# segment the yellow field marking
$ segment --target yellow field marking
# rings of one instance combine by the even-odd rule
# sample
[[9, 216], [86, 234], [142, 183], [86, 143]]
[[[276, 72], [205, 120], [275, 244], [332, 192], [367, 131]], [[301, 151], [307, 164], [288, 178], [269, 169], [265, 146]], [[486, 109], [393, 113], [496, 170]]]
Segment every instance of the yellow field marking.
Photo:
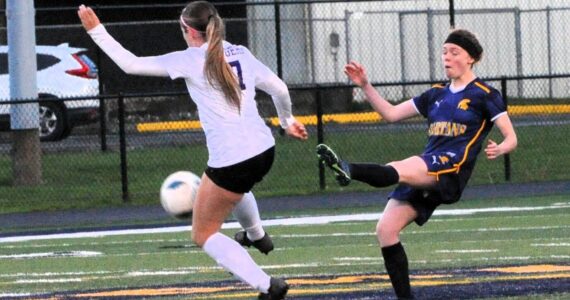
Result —
[[[290, 289], [286, 295], [314, 295], [336, 293], [352, 293], [373, 290], [377, 290], [380, 288], [385, 289], [391, 287], [391, 283], [387, 283], [383, 284], [374, 284], [374, 288], [362, 289], [359, 285], [359, 288], [330, 288], [308, 289]], [[202, 297], [192, 298], [195, 299], [227, 299], [250, 298], [255, 297], [259, 293], [241, 293], [237, 294], [211, 295]]]
[[382, 288], [382, 289], [391, 287], [391, 283], [382, 283], [378, 284], [373, 284], [374, 289], [363, 289], [362, 287], [356, 288], [349, 287], [345, 288], [329, 288], [307, 289], [293, 289], [286, 294], [291, 295], [316, 295], [320, 294], [341, 293], [351, 293], [372, 290], [376, 290]]
[[[523, 276], [508, 276], [485, 278], [481, 280], [467, 279], [435, 280], [412, 280], [411, 283], [413, 287], [443, 286], [448, 285], [477, 284], [476, 283], [499, 281], [522, 280], [545, 279], [549, 279], [570, 278], [570, 274], [543, 274], [545, 275]], [[319, 295], [335, 293], [353, 293], [371, 291], [376, 291], [391, 288], [391, 283], [387, 282], [382, 283], [371, 283], [363, 285], [358, 285], [354, 287], [345, 287], [329, 288], [325, 287], [321, 288], [294, 288], [289, 290], [288, 295], [295, 295], [299, 296], [306, 295]], [[245, 292], [247, 293], [238, 293], [211, 295], [195, 298], [193, 299], [229, 299], [250, 298], [255, 296], [258, 294], [256, 293]], [[287, 281], [293, 285], [292, 280]], [[347, 284], [351, 282], [343, 282]]]
[[[323, 279], [311, 278], [307, 278], [291, 279], [286, 281], [293, 285], [307, 285], [330, 284], [335, 284], [358, 283], [363, 282], [371, 280], [389, 280], [389, 275], [357, 275], [355, 276], [342, 276], [335, 278]], [[450, 275], [410, 275], [411, 279], [429, 279], [444, 278], [452, 276]]]
[[323, 279], [313, 278], [309, 278], [291, 279], [286, 281], [293, 285], [307, 285], [330, 284], [338, 284], [355, 283], [362, 282], [368, 280], [389, 280], [389, 277], [386, 275], [363, 275], [359, 276], [343, 276], [335, 278]]
[[[337, 123], [341, 124], [352, 123], [367, 123], [378, 122], [382, 119], [378, 113], [374, 112], [368, 112], [364, 113], [355, 113], [333, 114], [324, 114], [322, 118], [323, 123]], [[294, 116], [298, 121], [306, 125], [317, 125], [317, 117], [312, 115], [308, 116]], [[278, 126], [279, 122], [278, 118], [270, 118], [270, 124], [274, 126]]]
[[527, 266], [523, 266], [498, 268], [493, 268], [479, 269], [479, 271], [501, 272], [504, 273], [538, 273], [553, 272], [557, 272], [570, 271], [570, 266], [548, 265], [531, 265]]
[[[152, 132], [190, 130], [196, 130], [201, 129], [201, 125], [199, 121], [195, 120], [193, 121], [176, 121], [162, 122], [142, 123], [136, 124], [137, 132]], [[570, 105], [512, 105], [507, 108], [510, 115], [552, 114], [566, 114], [570, 113]], [[367, 112], [363, 113], [327, 114], [323, 115], [323, 123], [337, 123], [341, 124], [354, 123], [369, 123], [378, 122], [382, 119], [378, 113], [374, 112]], [[306, 115], [304, 116], [296, 116], [297, 120], [306, 125], [317, 125], [317, 117], [314, 115]], [[273, 126], [279, 126], [279, 119], [276, 117], [266, 119]]]
[[212, 293], [223, 292], [238, 289], [235, 287], [197, 287], [193, 288], [149, 288], [141, 289], [121, 290], [101, 292], [78, 294], [73, 296], [78, 297], [107, 297], [130, 296], [163, 296], [185, 294], [185, 295], [192, 294], [199, 294]]
[[167, 131], [187, 130], [192, 129], [200, 129], [201, 125], [199, 121], [171, 121], [169, 122], [163, 122], [143, 123], [139, 123], [136, 127], [138, 132], [146, 132]]
[[547, 274], [537, 275], [517, 276], [513, 276], [499, 277], [495, 280], [505, 281], [512, 280], [523, 280], [544, 279], [557, 279], [570, 278], [570, 273], [558, 273], [554, 274]]
[[539, 114], [563, 114], [570, 113], [570, 105], [512, 105], [508, 107], [509, 114], [514, 115]]
[[[565, 279], [570, 277], [570, 265], [559, 265], [544, 264], [535, 265], [478, 269], [481, 275], [459, 274], [445, 274], [411, 275], [411, 286], [420, 287], [471, 284], [476, 284], [485, 282], [531, 280]], [[334, 293], [351, 293], [392, 288], [388, 276], [384, 274], [367, 274], [363, 275], [350, 275], [333, 278], [300, 278], [287, 280], [292, 287], [288, 294], [293, 295], [318, 295]], [[143, 297], [158, 296], [183, 295], [192, 296], [193, 299], [238, 299], [255, 297], [258, 293], [243, 285], [225, 287], [157, 288], [130, 289], [110, 291], [76, 294], [71, 296], [81, 298], [95, 298], [135, 296]], [[505, 275], [494, 276], [481, 273], [490, 271], [504, 273]], [[470, 276], [463, 279], [462, 276]], [[350, 285], [345, 287], [341, 285]]]
[[411, 284], [414, 286], [437, 286], [448, 285], [469, 284], [474, 283], [474, 281], [470, 279], [454, 279], [450, 280], [419, 280], [417, 281], [411, 280]]
[[[185, 130], [194, 130], [201, 129], [201, 125], [199, 121], [172, 121], [168, 122], [139, 123], [136, 127], [138, 132], [172, 131]], [[345, 123], [367, 123], [380, 121], [380, 116], [375, 112], [368, 112], [370, 113], [331, 114], [323, 115], [323, 122], [328, 123], [332, 122], [344, 124]], [[306, 125], [317, 125], [317, 117], [313, 115], [306, 116], [296, 116], [295, 118], [300, 122]], [[266, 119], [273, 126], [279, 126], [279, 119], [276, 117]]]

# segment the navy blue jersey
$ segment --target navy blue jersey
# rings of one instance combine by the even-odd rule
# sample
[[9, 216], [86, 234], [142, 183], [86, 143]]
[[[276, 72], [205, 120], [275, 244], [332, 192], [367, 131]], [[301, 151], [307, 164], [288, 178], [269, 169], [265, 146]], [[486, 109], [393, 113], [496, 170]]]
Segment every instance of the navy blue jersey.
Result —
[[413, 100], [414, 105], [420, 114], [427, 118], [428, 124], [428, 142], [423, 152], [420, 156], [427, 165], [428, 173], [437, 177], [437, 182], [434, 187], [427, 189], [412, 187], [408, 185], [400, 184], [388, 197], [409, 202], [414, 208], [418, 215], [415, 221], [418, 225], [422, 225], [429, 219], [436, 207], [442, 204], [450, 204], [459, 200], [473, 170], [477, 156], [481, 150], [485, 139], [497, 118], [506, 113], [506, 105], [499, 92], [478, 79], [474, 79], [462, 90], [454, 93], [450, 90], [449, 85], [436, 85]]
[[485, 139], [492, 128], [494, 120], [506, 112], [506, 105], [500, 93], [477, 78], [471, 82], [461, 91], [454, 93], [449, 89], [449, 85], [436, 85], [419, 96], [414, 98], [413, 101], [419, 113], [428, 119], [428, 142], [422, 155], [428, 166], [429, 173], [437, 176], [441, 174], [455, 172], [459, 173], [462, 167], [471, 169], [481, 149]]

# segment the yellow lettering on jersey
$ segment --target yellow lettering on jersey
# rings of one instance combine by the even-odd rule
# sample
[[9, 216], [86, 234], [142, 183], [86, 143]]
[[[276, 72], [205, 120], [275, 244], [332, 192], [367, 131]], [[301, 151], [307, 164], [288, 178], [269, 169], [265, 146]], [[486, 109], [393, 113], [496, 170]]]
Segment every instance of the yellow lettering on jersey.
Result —
[[428, 130], [428, 136], [444, 136], [455, 137], [464, 134], [467, 128], [467, 126], [463, 124], [451, 122], [435, 122], [431, 124]]

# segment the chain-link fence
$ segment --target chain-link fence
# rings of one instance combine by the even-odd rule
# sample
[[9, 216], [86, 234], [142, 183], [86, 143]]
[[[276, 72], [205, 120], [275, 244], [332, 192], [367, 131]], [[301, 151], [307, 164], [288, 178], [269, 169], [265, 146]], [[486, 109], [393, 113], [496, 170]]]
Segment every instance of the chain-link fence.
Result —
[[[566, 137], [569, 110], [568, 97], [570, 67], [566, 18], [570, 15], [570, 1], [543, 1], [531, 4], [527, 1], [485, 2], [455, 1], [434, 0], [430, 1], [282, 1], [278, 3], [257, 1], [218, 5], [228, 29], [227, 40], [246, 45], [256, 56], [284, 79], [290, 87], [295, 115], [307, 125], [312, 138], [306, 142], [294, 141], [282, 135], [275, 118], [276, 113], [270, 98], [260, 92], [258, 99], [259, 110], [277, 137], [277, 155], [273, 169], [255, 191], [259, 198], [336, 191], [373, 190], [359, 183], [342, 189], [333, 184], [332, 176], [323, 177], [314, 153], [314, 145], [323, 141], [334, 146], [348, 160], [386, 163], [420, 153], [426, 140], [425, 120], [416, 118], [397, 124], [386, 124], [372, 109], [359, 89], [350, 85], [342, 70], [346, 61], [355, 60], [365, 65], [370, 78], [381, 94], [395, 104], [408, 99], [429, 88], [432, 83], [445, 81], [439, 50], [452, 24], [476, 32], [485, 50], [483, 60], [474, 71], [505, 95], [519, 138], [519, 147], [511, 156], [495, 161], [480, 158], [470, 184], [521, 183], [543, 181], [569, 180]], [[207, 153], [195, 106], [189, 99], [183, 81], [125, 75], [92, 42], [78, 23], [52, 24], [38, 20], [37, 43], [64, 52], [54, 60], [38, 48], [38, 80], [43, 131], [59, 133], [57, 137], [41, 143], [43, 184], [35, 186], [13, 185], [13, 162], [14, 142], [10, 131], [0, 132], [0, 210], [4, 212], [116, 205], [126, 201], [135, 204], [157, 204], [160, 184], [168, 174], [182, 169], [200, 173], [206, 167]], [[100, 6], [97, 10], [108, 31], [128, 49], [140, 56], [157, 55], [185, 48], [177, 19], [183, 5], [157, 5], [150, 6]], [[0, 123], [7, 129], [9, 107], [3, 104], [0, 108]], [[2, 69], [0, 90], [5, 94], [8, 87], [7, 69]], [[84, 66], [99, 73], [97, 78], [91, 78]], [[73, 78], [72, 88], [81, 88], [81, 92], [65, 90]], [[45, 73], [46, 89], [41, 88], [40, 75]], [[40, 15], [50, 16], [58, 11], [43, 11]], [[492, 132], [492, 137], [501, 140], [499, 132]], [[0, 68], [7, 64], [7, 58], [2, 58]], [[7, 28], [0, 28], [2, 36]]]

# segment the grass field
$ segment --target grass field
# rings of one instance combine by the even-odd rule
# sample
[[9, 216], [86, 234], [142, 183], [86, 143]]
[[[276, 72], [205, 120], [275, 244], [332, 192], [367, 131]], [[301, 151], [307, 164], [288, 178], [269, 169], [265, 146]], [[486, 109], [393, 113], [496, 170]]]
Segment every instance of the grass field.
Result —
[[[11, 162], [9, 156], [0, 156], [0, 205], [2, 213], [116, 206], [122, 205], [119, 155], [115, 152], [78, 152], [72, 153], [51, 153], [43, 156], [44, 184], [36, 187], [15, 187], [11, 185]], [[318, 166], [314, 148], [317, 142], [314, 134], [307, 142], [301, 142], [277, 135], [277, 153], [275, 162], [271, 171], [255, 190], [257, 197], [289, 196], [344, 191], [371, 191], [366, 185], [354, 185], [344, 188], [332, 184], [332, 176], [326, 177], [329, 185], [325, 191], [319, 189]], [[567, 157], [567, 148], [564, 143], [570, 138], [570, 125], [556, 124], [551, 126], [529, 126], [517, 128], [519, 137], [519, 147], [511, 156], [511, 182], [519, 182], [569, 180], [570, 161]], [[206, 149], [203, 144], [187, 146], [145, 149], [135, 149], [128, 151], [128, 172], [130, 205], [145, 205], [158, 203], [158, 190], [163, 179], [172, 172], [183, 169], [200, 173], [206, 165]], [[354, 161], [369, 161], [383, 163], [404, 158], [422, 152], [426, 137], [424, 131], [410, 128], [403, 129], [347, 127], [326, 130], [325, 140], [347, 159]], [[503, 159], [490, 161], [481, 156], [473, 174], [470, 184], [491, 184], [505, 182]], [[498, 132], [494, 131], [490, 136], [499, 142]]]
[[[421, 299], [570, 299], [570, 199], [566, 196], [555, 197], [504, 199], [486, 199], [463, 201], [451, 206], [442, 206], [424, 227], [410, 226], [402, 235], [412, 270], [412, 284]], [[74, 236], [14, 237], [0, 238], [0, 297], [23, 299], [120, 299], [126, 298], [167, 299], [253, 299], [258, 293], [233, 280], [200, 250], [190, 244], [187, 227], [163, 228], [163, 232], [101, 232], [86, 236], [76, 232]], [[392, 295], [374, 235], [375, 221], [380, 214], [377, 207], [363, 209], [320, 210], [274, 213], [266, 223], [266, 229], [273, 237], [276, 248], [268, 257], [250, 249], [253, 257], [270, 275], [287, 277], [292, 286], [291, 299], [383, 299]], [[236, 224], [228, 223], [223, 232], [233, 236]]]

